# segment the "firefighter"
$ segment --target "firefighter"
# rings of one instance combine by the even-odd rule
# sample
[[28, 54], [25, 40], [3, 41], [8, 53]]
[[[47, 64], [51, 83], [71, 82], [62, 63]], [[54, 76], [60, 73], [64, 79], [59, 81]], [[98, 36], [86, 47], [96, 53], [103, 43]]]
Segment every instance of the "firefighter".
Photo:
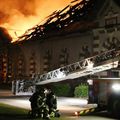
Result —
[[42, 89], [38, 91], [33, 94], [29, 100], [30, 100], [31, 104], [31, 110], [32, 108], [31, 116], [34, 117], [40, 117], [45, 119], [48, 120], [50, 119], [48, 112], [50, 112], [48, 110], [48, 106], [46, 104], [46, 100], [45, 95], [43, 89]]
[[33, 94], [30, 98], [29, 100], [31, 104], [31, 117], [36, 117], [37, 110], [38, 108], [37, 104], [37, 100], [39, 97], [39, 91], [37, 91], [34, 93]]
[[44, 91], [42, 91], [39, 96], [37, 100], [38, 112], [40, 117], [47, 120], [50, 120], [49, 112], [48, 105], [46, 103], [46, 99]]
[[45, 90], [46, 96], [46, 103], [48, 106], [49, 110], [49, 114], [53, 116], [51, 117], [59, 117], [60, 115], [57, 109], [57, 99], [55, 95], [51, 90], [52, 89], [47, 89]]

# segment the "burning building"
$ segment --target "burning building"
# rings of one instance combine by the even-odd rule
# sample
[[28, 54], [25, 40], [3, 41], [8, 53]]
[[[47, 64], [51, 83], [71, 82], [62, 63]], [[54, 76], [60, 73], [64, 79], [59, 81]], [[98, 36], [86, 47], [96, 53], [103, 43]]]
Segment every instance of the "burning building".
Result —
[[[7, 77], [8, 68], [7, 68], [9, 61], [8, 56], [9, 58], [9, 45], [11, 44], [12, 38], [11, 37], [8, 33], [8, 32], [5, 28], [1, 27], [0, 28], [0, 67], [1, 65], [0, 70], [0, 79], [3, 80], [2, 82], [6, 81]], [[4, 81], [3, 79], [4, 77]]]
[[[0, 48], [2, 49], [1, 56], [2, 56], [1, 61], [2, 66], [1, 69], [1, 82], [11, 82], [12, 80], [30, 78], [35, 74], [42, 74], [55, 69], [80, 60], [84, 58], [89, 57], [110, 49], [117, 47], [120, 43], [120, 4], [119, 0], [81, 0], [74, 0], [67, 6], [64, 9], [55, 11], [47, 17], [42, 24], [39, 24], [28, 30], [21, 36], [20, 36], [16, 42], [13, 42], [6, 47], [7, 50]], [[105, 75], [107, 72], [102, 73]], [[5, 62], [3, 55], [5, 56]], [[2, 64], [6, 63], [6, 65]]]

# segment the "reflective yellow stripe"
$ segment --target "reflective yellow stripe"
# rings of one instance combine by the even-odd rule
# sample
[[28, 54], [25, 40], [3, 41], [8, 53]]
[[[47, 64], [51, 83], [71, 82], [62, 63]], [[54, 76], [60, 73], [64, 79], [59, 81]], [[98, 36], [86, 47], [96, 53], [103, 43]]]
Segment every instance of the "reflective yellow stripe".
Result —
[[80, 111], [79, 115], [80, 113], [80, 115], [84, 113], [84, 111]]
[[90, 113], [95, 111], [94, 107], [93, 109], [89, 109], [80, 111], [79, 113], [80, 115]]
[[91, 109], [91, 112], [94, 112], [95, 110], [96, 109]]
[[85, 114], [86, 113], [90, 112], [90, 110], [85, 110]]

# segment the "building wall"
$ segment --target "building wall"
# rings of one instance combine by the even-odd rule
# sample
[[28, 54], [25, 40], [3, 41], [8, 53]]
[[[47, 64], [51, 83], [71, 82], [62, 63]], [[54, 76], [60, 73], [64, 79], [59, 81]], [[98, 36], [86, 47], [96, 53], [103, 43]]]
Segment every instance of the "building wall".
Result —
[[[23, 75], [29, 76], [30, 74], [30, 64], [31, 58], [33, 55], [33, 60], [35, 63], [35, 71], [32, 73], [43, 73], [57, 68], [62, 67], [61, 64], [63, 65], [70, 64], [74, 62], [76, 62], [81, 59], [79, 54], [83, 52], [82, 50], [82, 46], [88, 46], [89, 51], [91, 52], [92, 50], [92, 35], [90, 32], [82, 34], [78, 33], [71, 35], [61, 36], [57, 37], [53, 37], [43, 40], [45, 41], [41, 43], [38, 41], [32, 41], [24, 42], [20, 44], [19, 44], [16, 46], [20, 49], [17, 50], [13, 50], [17, 48], [16, 47], [12, 47], [12, 52], [14, 51], [14, 57], [14, 61], [18, 62], [20, 60], [18, 60], [20, 55], [23, 55], [24, 63], [24, 70], [25, 70]], [[68, 61], [67, 63], [61, 63], [61, 60], [63, 56], [67, 57]], [[47, 59], [50, 65], [48, 70], [44, 71], [44, 69]], [[17, 67], [18, 63], [16, 63], [14, 67], [16, 70], [14, 71], [18, 71]], [[49, 52], [49, 56], [51, 56], [47, 58], [48, 50]], [[17, 73], [18, 72], [14, 73], [17, 74]]]
[[120, 45], [120, 24], [119, 26], [120, 20], [120, 12], [119, 14], [120, 9], [117, 5], [111, 2], [109, 3], [111, 4], [107, 4], [107, 9], [104, 5], [98, 13], [97, 17], [95, 18], [93, 22], [97, 23], [95, 28], [89, 29], [83, 32], [79, 31], [72, 33], [64, 35], [54, 36], [54, 35], [50, 37], [44, 38], [41, 43], [41, 40], [32, 40], [15, 43], [10, 46], [9, 51], [10, 51], [9, 56], [12, 61], [12, 68], [13, 74], [11, 80], [16, 79], [28, 77], [28, 78], [32, 76], [32, 74], [37, 73], [43, 74], [44, 73], [63, 66], [69, 64], [71, 64], [85, 58], [105, 51], [111, 49]]

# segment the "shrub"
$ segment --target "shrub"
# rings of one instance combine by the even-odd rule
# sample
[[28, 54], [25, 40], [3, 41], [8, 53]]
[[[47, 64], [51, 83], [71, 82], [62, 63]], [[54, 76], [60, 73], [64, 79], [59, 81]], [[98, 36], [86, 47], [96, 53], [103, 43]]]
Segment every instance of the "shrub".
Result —
[[67, 84], [55, 84], [53, 87], [54, 92], [56, 95], [57, 96], [68, 96], [70, 88], [71, 87]]
[[75, 89], [74, 93], [75, 97], [88, 97], [88, 85], [82, 84], [78, 86], [75, 88]]

